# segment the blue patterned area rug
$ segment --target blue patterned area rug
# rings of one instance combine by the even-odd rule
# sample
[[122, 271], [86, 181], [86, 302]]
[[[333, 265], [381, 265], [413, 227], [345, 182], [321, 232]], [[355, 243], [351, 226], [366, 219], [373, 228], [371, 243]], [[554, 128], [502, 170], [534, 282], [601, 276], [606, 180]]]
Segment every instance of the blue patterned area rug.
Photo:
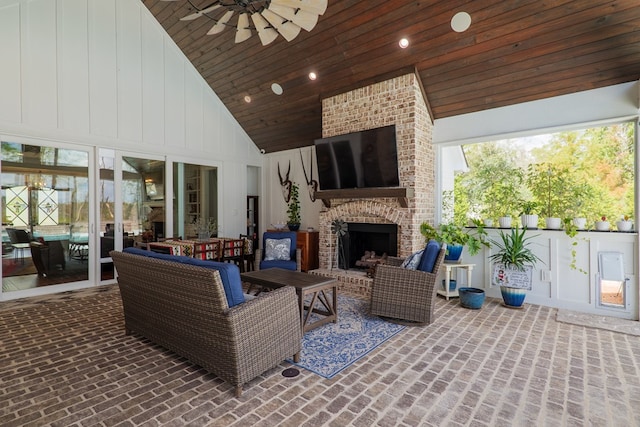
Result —
[[405, 328], [404, 326], [388, 322], [369, 314], [369, 301], [338, 295], [338, 323], [328, 323], [310, 331], [304, 334], [302, 345], [301, 359], [299, 363], [291, 363], [329, 379], [360, 359]]

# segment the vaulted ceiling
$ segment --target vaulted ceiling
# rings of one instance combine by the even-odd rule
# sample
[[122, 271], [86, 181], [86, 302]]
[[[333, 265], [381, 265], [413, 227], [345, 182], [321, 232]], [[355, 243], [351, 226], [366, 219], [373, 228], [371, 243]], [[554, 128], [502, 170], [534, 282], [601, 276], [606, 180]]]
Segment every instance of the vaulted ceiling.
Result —
[[[216, 35], [205, 35], [215, 22], [206, 17], [184, 22], [180, 18], [212, 4], [214, 0], [142, 0], [205, 79], [259, 148], [272, 152], [312, 145], [314, 139], [321, 137], [321, 99], [411, 72], [419, 75], [435, 119], [458, 115], [632, 81], [640, 79], [640, 3], [636, 0], [605, 1], [601, 0], [513, 0], [439, 0], [329, 0], [328, 8], [311, 32], [303, 31], [289, 43], [281, 37], [264, 47], [256, 34], [242, 43], [234, 44], [235, 28], [228, 28]], [[472, 20], [470, 28], [462, 34], [451, 30], [451, 18], [459, 11], [469, 12]], [[275, 81], [284, 89], [279, 97], [270, 90]], [[405, 36], [411, 42], [408, 48], [400, 49], [397, 42]], [[309, 80], [308, 73], [317, 72], [317, 81]], [[251, 97], [251, 103], [244, 102], [247, 95]]]

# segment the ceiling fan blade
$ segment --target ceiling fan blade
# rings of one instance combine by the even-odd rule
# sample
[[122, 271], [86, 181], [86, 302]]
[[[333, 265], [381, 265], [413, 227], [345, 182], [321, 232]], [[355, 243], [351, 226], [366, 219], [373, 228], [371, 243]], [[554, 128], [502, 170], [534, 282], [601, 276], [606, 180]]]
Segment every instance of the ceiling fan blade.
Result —
[[300, 31], [300, 27], [290, 21], [285, 20], [280, 16], [274, 13], [268, 9], [262, 11], [262, 15], [287, 41], [292, 41], [298, 35]]
[[201, 10], [195, 13], [186, 16], [180, 19], [182, 21], [187, 21], [194, 20], [204, 15], [205, 14], [217, 9], [221, 7], [221, 5], [217, 4]]
[[269, 27], [269, 23], [258, 13], [251, 14], [251, 16], [253, 23], [257, 30], [260, 39], [263, 46], [265, 46], [271, 43], [277, 38], [278, 34], [273, 28]]
[[326, 10], [328, 4], [327, 0], [272, 0], [270, 5], [279, 5], [286, 6], [290, 7], [294, 9], [300, 9], [307, 12], [314, 13], [318, 15], [322, 15]]
[[307, 31], [311, 31], [317, 23], [318, 19], [318, 15], [310, 12], [306, 12], [300, 9], [294, 9], [290, 7], [272, 3], [268, 10], [282, 17], [283, 19], [291, 21]]
[[225, 29], [226, 25], [225, 24], [229, 21], [232, 16], [234, 12], [230, 10], [229, 9], [218, 21], [207, 33], [207, 35], [211, 35], [220, 33], [221, 32]]
[[318, 15], [313, 13], [302, 11], [304, 10], [299, 10], [295, 15], [291, 21], [293, 22], [307, 31], [311, 31], [314, 28], [318, 21]]
[[282, 24], [277, 30], [287, 41], [291, 41], [297, 37], [300, 32], [300, 27], [293, 23], [289, 21]]
[[278, 5], [280, 4], [271, 3], [268, 9], [269, 10], [274, 13], [287, 20], [292, 21], [295, 15], [296, 9], [292, 8], [288, 6]]
[[235, 39], [235, 43], [240, 43], [250, 38], [252, 34], [249, 25], [249, 18], [247, 12], [239, 15], [238, 19], [237, 28]]

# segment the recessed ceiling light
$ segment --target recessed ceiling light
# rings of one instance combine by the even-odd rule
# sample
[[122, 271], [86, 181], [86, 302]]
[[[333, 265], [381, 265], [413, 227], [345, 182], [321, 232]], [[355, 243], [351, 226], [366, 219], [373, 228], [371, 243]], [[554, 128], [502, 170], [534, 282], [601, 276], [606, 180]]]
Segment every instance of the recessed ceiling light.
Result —
[[401, 38], [399, 42], [398, 45], [399, 43], [400, 48], [407, 48], [409, 45], [409, 40], [405, 38]]
[[315, 72], [310, 72], [308, 76], [310, 80], [316, 80], [317, 78], [317, 76]]
[[274, 94], [279, 95], [281, 95], [283, 92], [283, 88], [277, 83], [273, 83], [271, 86], [271, 88]]
[[471, 23], [471, 16], [466, 12], [457, 12], [451, 20], [451, 26], [454, 31], [459, 32], [464, 32], [470, 27]]
[[245, 95], [247, 96], [244, 96], [244, 100], [246, 103], [250, 103], [251, 101], [251, 97], [249, 95]]

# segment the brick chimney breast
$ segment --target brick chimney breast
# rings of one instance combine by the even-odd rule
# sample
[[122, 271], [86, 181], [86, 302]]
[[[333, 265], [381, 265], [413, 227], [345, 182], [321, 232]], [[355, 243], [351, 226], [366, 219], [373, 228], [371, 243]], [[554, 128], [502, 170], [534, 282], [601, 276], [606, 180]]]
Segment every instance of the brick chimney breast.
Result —
[[398, 255], [404, 257], [423, 248], [425, 243], [419, 231], [420, 224], [425, 221], [433, 223], [435, 216], [434, 196], [435, 182], [435, 152], [432, 142], [432, 121], [417, 78], [414, 73], [399, 77], [322, 100], [322, 122], [324, 138], [396, 124], [396, 135], [400, 186], [408, 189], [408, 207], [402, 207], [397, 199], [389, 198], [361, 199], [331, 199], [331, 208], [324, 208], [320, 213], [320, 269], [338, 268], [331, 263], [335, 253], [335, 236], [331, 232], [331, 223], [338, 218], [346, 222], [379, 223], [393, 223], [398, 225]]

